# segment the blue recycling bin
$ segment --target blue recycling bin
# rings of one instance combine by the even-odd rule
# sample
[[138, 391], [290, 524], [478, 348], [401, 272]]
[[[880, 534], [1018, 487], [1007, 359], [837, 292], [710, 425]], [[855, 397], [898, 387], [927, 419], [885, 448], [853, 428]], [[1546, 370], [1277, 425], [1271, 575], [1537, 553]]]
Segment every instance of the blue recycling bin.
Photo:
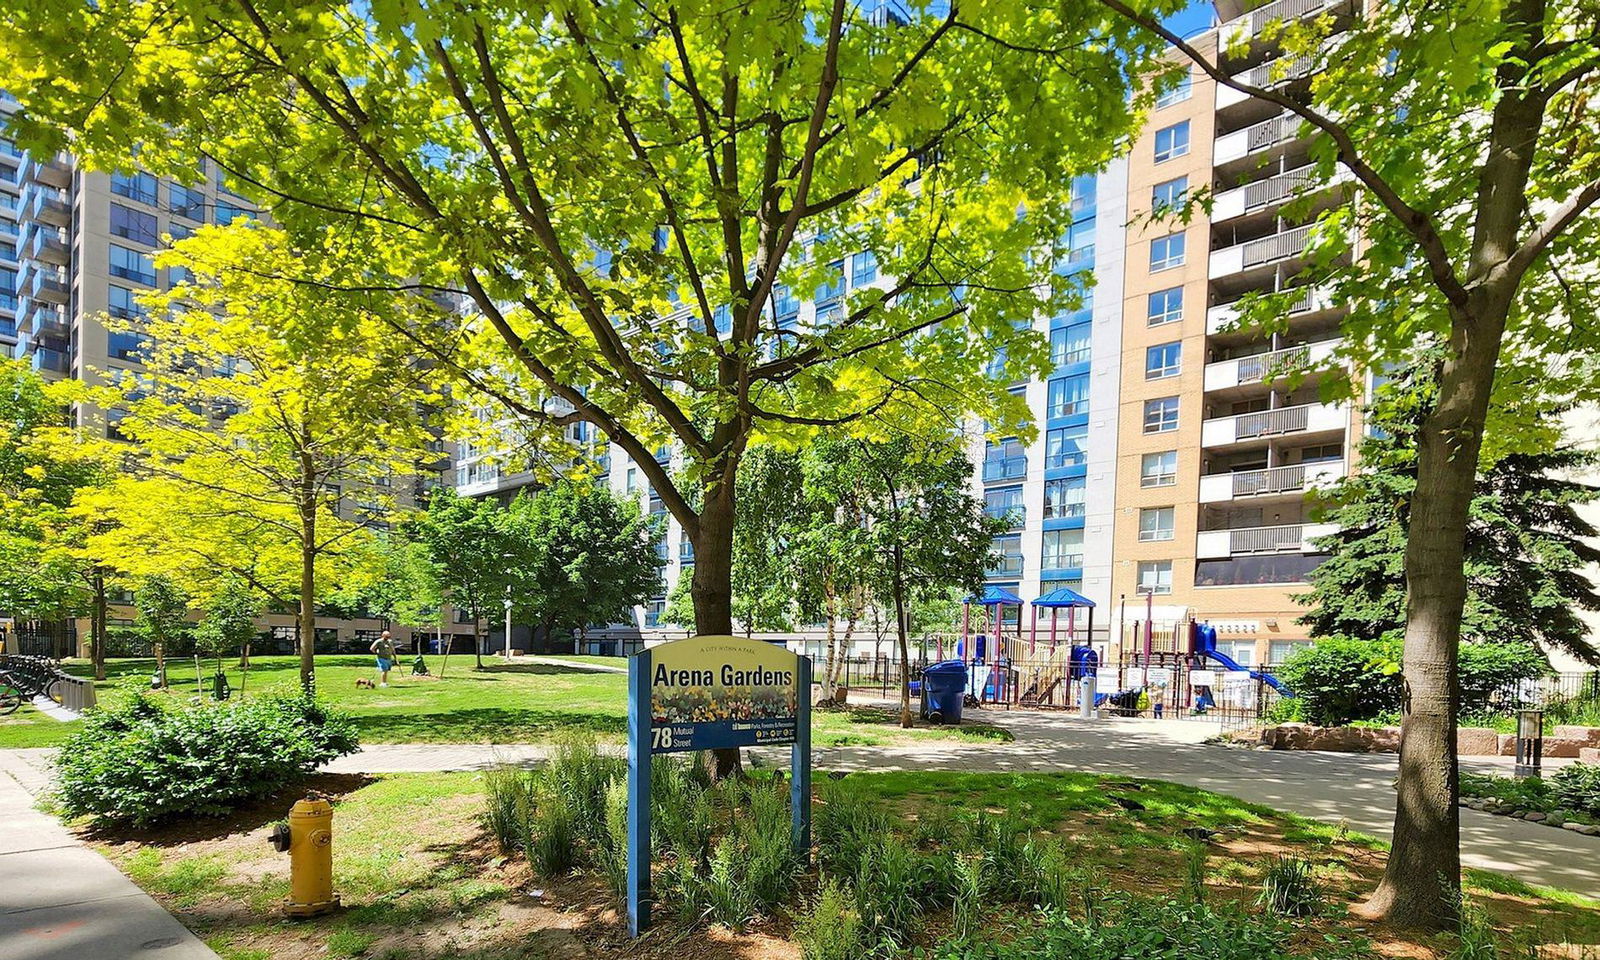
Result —
[[963, 699], [967, 683], [967, 664], [960, 660], [947, 660], [927, 666], [923, 674], [923, 683], [927, 706], [927, 716], [931, 723], [960, 724], [962, 716]]

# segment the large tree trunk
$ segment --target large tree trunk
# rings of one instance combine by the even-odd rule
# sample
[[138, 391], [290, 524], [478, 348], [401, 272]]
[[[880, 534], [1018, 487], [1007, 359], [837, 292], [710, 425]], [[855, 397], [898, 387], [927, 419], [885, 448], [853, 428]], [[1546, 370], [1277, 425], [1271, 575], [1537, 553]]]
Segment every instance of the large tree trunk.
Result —
[[[695, 562], [691, 583], [696, 632], [700, 635], [732, 635], [732, 598], [731, 571], [735, 517], [734, 481], [730, 467], [721, 476], [721, 482], [709, 477], [704, 490], [704, 503], [699, 519], [699, 536], [694, 538]], [[740, 754], [736, 748], [711, 751], [712, 774], [717, 780], [742, 774]], [[801, 696], [809, 696], [811, 691], [801, 691]]]
[[1406, 927], [1447, 930], [1456, 923], [1460, 881], [1457, 740], [1459, 693], [1457, 657], [1467, 584], [1464, 569], [1464, 541], [1506, 309], [1487, 306], [1476, 317], [1454, 317], [1451, 355], [1442, 366], [1435, 409], [1419, 430], [1417, 484], [1410, 504], [1406, 553], [1407, 607], [1403, 659], [1404, 699], [1397, 804], [1392, 847], [1380, 885], [1358, 913]]

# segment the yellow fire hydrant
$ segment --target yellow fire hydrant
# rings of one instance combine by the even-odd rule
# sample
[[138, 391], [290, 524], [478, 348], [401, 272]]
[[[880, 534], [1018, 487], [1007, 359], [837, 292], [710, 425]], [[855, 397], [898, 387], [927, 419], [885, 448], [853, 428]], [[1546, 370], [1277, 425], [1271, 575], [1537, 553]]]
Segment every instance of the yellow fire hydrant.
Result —
[[332, 806], [324, 799], [308, 798], [296, 802], [289, 815], [287, 828], [282, 824], [277, 825], [269, 838], [276, 851], [289, 853], [291, 870], [290, 894], [283, 903], [284, 913], [290, 917], [312, 917], [331, 911], [339, 906], [339, 900], [332, 887]]

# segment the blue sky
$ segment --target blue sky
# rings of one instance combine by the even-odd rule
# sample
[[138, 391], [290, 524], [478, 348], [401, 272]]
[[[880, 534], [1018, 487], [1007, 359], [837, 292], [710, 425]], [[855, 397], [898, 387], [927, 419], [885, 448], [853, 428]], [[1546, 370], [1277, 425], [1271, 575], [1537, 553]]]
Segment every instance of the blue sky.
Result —
[[1207, 0], [1196, 0], [1183, 10], [1167, 18], [1164, 24], [1181, 37], [1187, 37], [1210, 26], [1215, 15], [1212, 3]]

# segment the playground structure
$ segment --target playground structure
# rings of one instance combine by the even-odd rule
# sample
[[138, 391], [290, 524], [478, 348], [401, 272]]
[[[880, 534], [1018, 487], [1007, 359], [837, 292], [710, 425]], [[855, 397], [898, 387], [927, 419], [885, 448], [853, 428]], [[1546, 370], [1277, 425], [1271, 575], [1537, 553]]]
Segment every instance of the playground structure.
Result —
[[[1294, 696], [1291, 690], [1270, 672], [1241, 664], [1217, 648], [1217, 631], [1209, 622], [1190, 619], [1157, 626], [1152, 618], [1123, 623], [1120, 663], [1106, 663], [1093, 644], [1095, 603], [1072, 590], [1059, 588], [1029, 603], [1010, 590], [992, 586], [964, 603], [962, 631], [953, 656], [967, 665], [969, 696], [979, 705], [1067, 708], [1074, 707], [1081, 678], [1096, 677], [1095, 706], [1125, 715], [1137, 715], [1148, 709], [1154, 716], [1215, 713], [1224, 717], [1237, 713], [1241, 722], [1264, 715], [1275, 698]], [[1044, 646], [1040, 644], [1040, 610], [1050, 611]], [[1060, 632], [1060, 611], [1066, 610], [1065, 643]], [[942, 661], [946, 652], [942, 639], [936, 652]], [[1007, 622], [1007, 611], [1015, 606], [1015, 620]], [[973, 612], [979, 613], [976, 633]], [[1079, 611], [1084, 613], [1080, 634]]]

